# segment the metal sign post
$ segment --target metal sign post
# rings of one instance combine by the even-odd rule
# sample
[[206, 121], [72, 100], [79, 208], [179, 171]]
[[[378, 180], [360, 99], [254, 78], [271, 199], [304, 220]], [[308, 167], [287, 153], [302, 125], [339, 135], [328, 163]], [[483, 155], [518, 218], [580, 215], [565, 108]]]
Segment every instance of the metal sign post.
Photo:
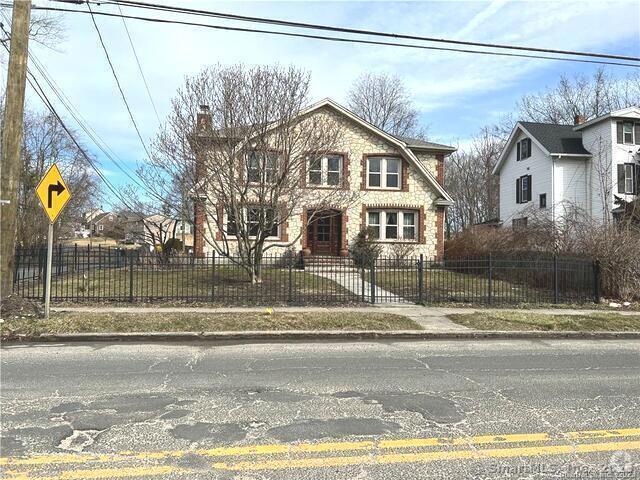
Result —
[[53, 223], [49, 223], [48, 230], [48, 241], [47, 254], [46, 273], [45, 296], [45, 318], [49, 320], [50, 310], [51, 284], [52, 269], [53, 239]]
[[49, 319], [50, 309], [51, 285], [53, 246], [53, 227], [56, 220], [64, 208], [71, 198], [71, 195], [64, 181], [55, 162], [49, 169], [40, 181], [36, 189], [36, 193], [45, 212], [49, 219], [46, 269], [45, 290], [45, 318]]

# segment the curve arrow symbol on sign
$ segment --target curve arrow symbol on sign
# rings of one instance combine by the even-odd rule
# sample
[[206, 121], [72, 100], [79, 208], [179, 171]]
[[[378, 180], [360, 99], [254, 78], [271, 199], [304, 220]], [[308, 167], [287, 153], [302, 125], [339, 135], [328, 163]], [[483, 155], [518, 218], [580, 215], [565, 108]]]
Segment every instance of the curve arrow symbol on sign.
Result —
[[53, 192], [56, 192], [56, 195], [60, 195], [65, 189], [64, 185], [59, 181], [57, 181], [57, 184], [53, 184], [48, 186], [48, 208], [52, 208], [52, 200], [53, 200], [52, 196]]

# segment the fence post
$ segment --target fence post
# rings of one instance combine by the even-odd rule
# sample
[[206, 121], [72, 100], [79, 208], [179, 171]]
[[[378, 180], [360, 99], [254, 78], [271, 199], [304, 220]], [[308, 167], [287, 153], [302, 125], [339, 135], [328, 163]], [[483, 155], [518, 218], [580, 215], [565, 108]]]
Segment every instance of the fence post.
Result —
[[39, 250], [39, 258], [38, 262], [39, 266], [39, 272], [41, 276], [42, 284], [42, 302], [44, 303], [45, 299], [46, 283], [46, 268], [44, 260], [45, 250], [42, 246]]
[[558, 277], [558, 259], [556, 254], [554, 254], [553, 259], [553, 276], [554, 298], [554, 303], [558, 303], [559, 292]]
[[492, 303], [492, 270], [493, 266], [492, 261], [492, 254], [493, 253], [489, 252], [488, 259], [488, 304], [491, 305]]
[[361, 294], [363, 304], [366, 300], [365, 291], [365, 269], [364, 265], [362, 265], [361, 270]]
[[593, 262], [593, 287], [594, 303], [598, 304], [600, 301], [600, 264], [598, 260]]
[[292, 276], [293, 258], [288, 258], [288, 300], [287, 298], [288, 303], [292, 303]]
[[421, 253], [418, 264], [418, 304], [423, 304], [424, 288], [424, 254]]
[[73, 273], [75, 273], [78, 269], [78, 246], [76, 242], [74, 245], [74, 256], [73, 269]]
[[129, 255], [129, 302], [133, 303], [134, 299], [134, 290], [133, 285], [134, 279], [133, 270], [134, 260], [133, 255], [134, 251], [132, 249]]
[[14, 265], [14, 269], [13, 284], [12, 291], [15, 292], [15, 285], [17, 284], [18, 280], [18, 273], [19, 267], [21, 263], [22, 258], [21, 257], [21, 247], [17, 245], [15, 256]]
[[212, 250], [211, 265], [212, 265], [211, 282], [211, 301], [213, 302], [215, 298], [215, 252], [216, 251]]
[[371, 263], [370, 284], [370, 299], [372, 304], [375, 304], [376, 298], [376, 280], [375, 276], [376, 276], [375, 264], [376, 260], [374, 258]]

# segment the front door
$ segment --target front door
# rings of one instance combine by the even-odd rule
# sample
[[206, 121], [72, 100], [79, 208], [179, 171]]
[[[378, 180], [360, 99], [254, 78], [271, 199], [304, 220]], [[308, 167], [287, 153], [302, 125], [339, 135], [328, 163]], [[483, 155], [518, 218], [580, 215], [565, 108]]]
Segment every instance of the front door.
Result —
[[309, 244], [312, 255], [339, 255], [339, 235], [341, 214], [337, 212], [322, 212], [314, 214], [318, 216], [309, 224], [308, 233]]

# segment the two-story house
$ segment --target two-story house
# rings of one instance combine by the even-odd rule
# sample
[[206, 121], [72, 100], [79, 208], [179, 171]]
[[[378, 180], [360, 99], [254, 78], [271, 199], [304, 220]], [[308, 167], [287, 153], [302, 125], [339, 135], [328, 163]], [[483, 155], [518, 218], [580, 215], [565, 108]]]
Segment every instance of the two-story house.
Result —
[[[331, 211], [318, 212], [313, 204], [303, 205], [272, 233], [269, 240], [282, 245], [288, 242], [291, 247], [308, 255], [346, 256], [350, 245], [362, 227], [370, 227], [376, 240], [388, 254], [392, 245], [399, 242], [415, 245], [415, 254], [423, 254], [428, 257], [442, 257], [444, 249], [444, 209], [454, 202], [444, 188], [444, 157], [455, 151], [453, 147], [421, 140], [396, 136], [383, 131], [331, 100], [325, 99], [299, 113], [307, 118], [314, 115], [327, 115], [341, 124], [341, 135], [332, 153], [310, 161], [300, 179], [300, 188], [321, 189], [339, 185], [343, 189], [356, 193], [357, 200], [344, 205], [331, 205]], [[211, 252], [211, 243], [205, 236], [215, 238], [219, 224], [230, 225], [232, 219], [214, 221], [206, 216], [196, 201], [194, 228], [194, 250], [197, 256]], [[204, 111], [198, 114], [197, 124], [206, 124], [208, 113]], [[226, 212], [207, 207], [208, 212], [224, 217]], [[283, 252], [287, 247], [278, 246], [270, 252]], [[247, 175], [251, 175], [251, 163], [249, 158]], [[195, 154], [206, 155], [207, 151]]]
[[617, 210], [616, 197], [629, 201], [639, 195], [640, 183], [640, 107], [628, 107], [587, 121], [581, 116], [577, 116], [573, 125], [564, 125], [521, 121], [516, 124], [492, 172], [500, 177], [500, 218], [503, 225], [516, 227], [525, 225], [533, 215], [545, 214], [554, 221], [561, 221], [571, 210], [580, 212], [599, 222], [614, 218]]

